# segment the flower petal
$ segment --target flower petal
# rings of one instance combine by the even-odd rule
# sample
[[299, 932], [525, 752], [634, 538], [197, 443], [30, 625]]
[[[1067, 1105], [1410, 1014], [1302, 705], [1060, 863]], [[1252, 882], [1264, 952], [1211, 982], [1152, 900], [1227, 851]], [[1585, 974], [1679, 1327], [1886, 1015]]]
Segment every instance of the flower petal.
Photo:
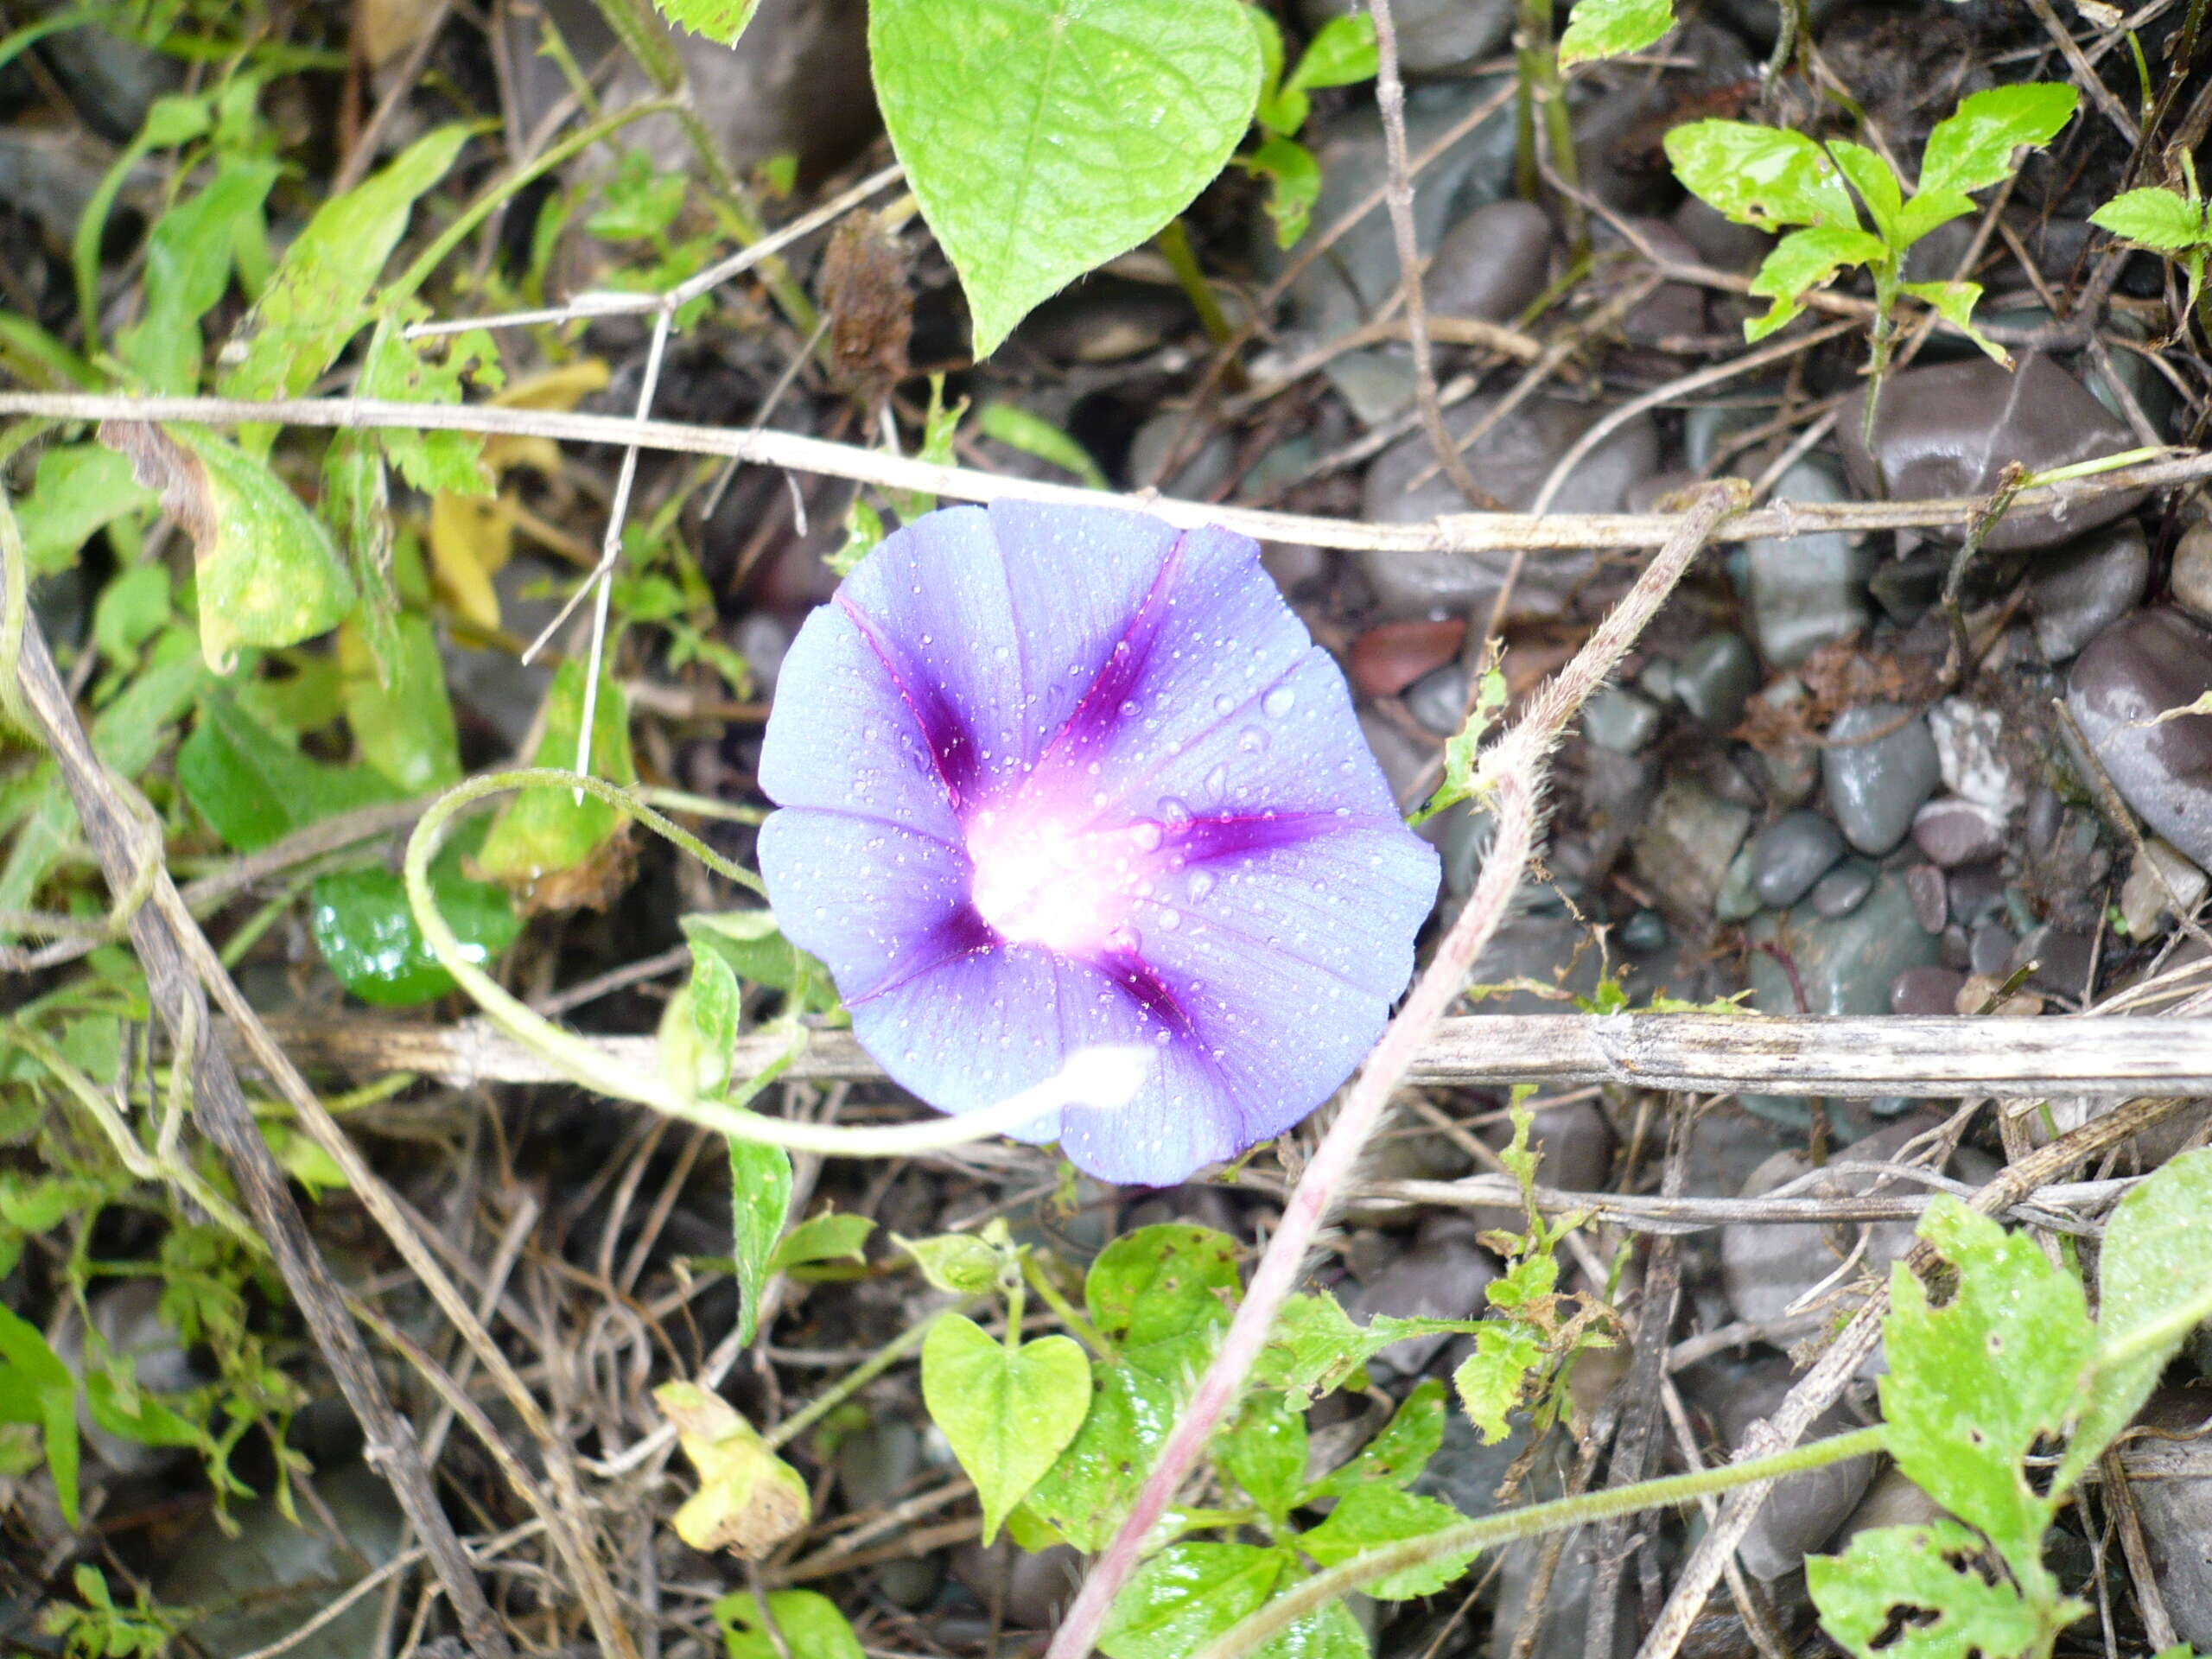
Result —
[[850, 1004], [956, 955], [991, 942], [969, 899], [972, 871], [965, 851], [942, 840], [867, 817], [826, 808], [788, 807], [772, 814], [760, 831], [758, 861], [774, 900], [779, 925], [786, 938], [830, 966], [843, 999]]

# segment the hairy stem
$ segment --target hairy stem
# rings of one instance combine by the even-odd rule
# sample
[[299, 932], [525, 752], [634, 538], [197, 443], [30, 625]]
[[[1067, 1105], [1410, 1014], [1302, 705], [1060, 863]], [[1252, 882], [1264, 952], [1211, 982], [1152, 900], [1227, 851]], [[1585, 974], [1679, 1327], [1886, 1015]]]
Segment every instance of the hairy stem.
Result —
[[1294, 1189], [1224, 1339], [1116, 1535], [1090, 1571], [1048, 1650], [1048, 1659], [1080, 1659], [1090, 1651], [1110, 1604], [1137, 1564], [1145, 1539], [1238, 1396], [1285, 1301], [1296, 1287], [1308, 1249], [1351, 1178], [1361, 1152], [1430, 1031], [1463, 990], [1470, 967], [1501, 924], [1535, 844], [1548, 759], [1574, 713], [1607, 677], [1723, 518], [1743, 508], [1746, 486], [1732, 480], [1705, 488], [1674, 536], [1572, 662], [1538, 693], [1521, 721], [1486, 755], [1477, 781], [1488, 791], [1497, 826], [1473, 893], [1357, 1076]]

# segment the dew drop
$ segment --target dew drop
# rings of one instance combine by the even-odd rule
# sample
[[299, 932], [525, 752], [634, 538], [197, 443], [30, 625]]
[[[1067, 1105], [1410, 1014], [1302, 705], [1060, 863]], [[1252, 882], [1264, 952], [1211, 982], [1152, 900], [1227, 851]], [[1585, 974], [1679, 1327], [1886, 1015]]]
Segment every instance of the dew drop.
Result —
[[1164, 836], [1164, 828], [1160, 823], [1148, 819], [1138, 819], [1131, 828], [1131, 836], [1140, 849], [1147, 852], [1156, 849], [1161, 843]]
[[1208, 773], [1205, 780], [1205, 787], [1210, 798], [1217, 800], [1223, 796], [1226, 789], [1228, 779], [1227, 766], [1224, 764], [1216, 766]]
[[1158, 808], [1162, 821], [1169, 828], [1178, 828], [1190, 822], [1193, 815], [1190, 805], [1178, 797], [1166, 796], [1160, 800]]
[[1287, 715], [1295, 704], [1297, 693], [1290, 686], [1279, 686], [1268, 692], [1262, 699], [1261, 706], [1263, 714], [1270, 718], [1279, 719]]
[[1251, 754], [1260, 753], [1267, 749], [1270, 741], [1268, 734], [1259, 726], [1247, 726], [1239, 733], [1238, 747], [1242, 753]]
[[1158, 925], [1165, 931], [1173, 931], [1179, 928], [1181, 919], [1179, 912], [1172, 907], [1163, 907], [1159, 912], [1157, 917]]
[[1233, 713], [1236, 707], [1236, 699], [1227, 694], [1217, 695], [1212, 705], [1217, 716], [1226, 717]]
[[1192, 900], [1203, 900], [1211, 893], [1217, 885], [1217, 878], [1210, 870], [1201, 869], [1192, 874], [1188, 886]]
[[1154, 1040], [1156, 1046], [1166, 1047], [1172, 1040], [1172, 1033], [1168, 1030], [1164, 1028], [1154, 1033]]

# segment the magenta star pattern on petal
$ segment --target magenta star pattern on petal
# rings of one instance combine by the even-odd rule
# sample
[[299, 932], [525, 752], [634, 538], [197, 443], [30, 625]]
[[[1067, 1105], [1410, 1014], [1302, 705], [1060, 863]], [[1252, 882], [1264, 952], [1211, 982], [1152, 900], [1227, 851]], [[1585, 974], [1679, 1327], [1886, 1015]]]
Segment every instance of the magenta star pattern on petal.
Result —
[[1327, 1097], [1372, 1045], [1412, 971], [1414, 940], [1437, 891], [1437, 855], [1404, 826], [1355, 721], [1343, 676], [1280, 597], [1249, 540], [1217, 529], [1188, 531], [1120, 510], [1007, 502], [932, 512], [888, 538], [807, 621], [783, 665], [760, 764], [760, 785], [779, 805], [760, 832], [760, 868], [784, 931], [830, 969], [861, 1043], [893, 1078], [938, 1109], [957, 1114], [993, 1103], [1052, 1076], [1085, 1048], [1141, 1046], [1150, 1057], [1139, 1093], [1117, 1109], [1071, 1107], [1033, 1129], [1088, 1173], [1113, 1182], [1167, 1185], [1288, 1128]]

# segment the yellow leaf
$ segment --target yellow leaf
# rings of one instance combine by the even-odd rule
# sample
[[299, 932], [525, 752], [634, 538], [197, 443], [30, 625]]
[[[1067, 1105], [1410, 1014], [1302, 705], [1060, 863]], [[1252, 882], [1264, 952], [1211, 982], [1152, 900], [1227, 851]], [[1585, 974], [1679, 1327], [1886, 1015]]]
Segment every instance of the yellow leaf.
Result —
[[807, 1485], [798, 1471], [775, 1456], [744, 1418], [719, 1396], [692, 1383], [674, 1381], [655, 1390], [655, 1401], [677, 1432], [681, 1446], [700, 1473], [701, 1487], [674, 1516], [674, 1529], [686, 1544], [706, 1554], [726, 1548], [745, 1560], [759, 1559], [809, 1522], [811, 1507]]
[[506, 563], [512, 550], [512, 525], [506, 503], [500, 498], [470, 497], [442, 493], [433, 499], [429, 518], [429, 542], [438, 592], [456, 614], [488, 632], [497, 632], [501, 624], [499, 603], [491, 577]]

